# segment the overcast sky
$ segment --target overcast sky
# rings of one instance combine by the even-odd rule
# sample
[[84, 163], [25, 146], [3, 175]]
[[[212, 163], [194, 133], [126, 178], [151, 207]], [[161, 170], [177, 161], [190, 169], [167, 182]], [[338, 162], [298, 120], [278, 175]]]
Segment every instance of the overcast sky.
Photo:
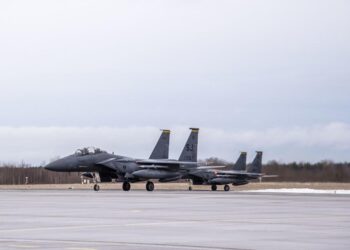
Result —
[[265, 161], [274, 159], [282, 161], [317, 161], [327, 159], [337, 161], [350, 161], [350, 1], [244, 1], [193, 1], [187, 0], [161, 1], [24, 1], [2, 0], [0, 7], [0, 162], [25, 162], [36, 164], [70, 153], [78, 147], [94, 145], [115, 153], [138, 157], [148, 157], [160, 133], [159, 128], [169, 128], [173, 130], [171, 141], [171, 157], [177, 158], [189, 132], [187, 128], [191, 126], [200, 127], [199, 158], [215, 156], [232, 161], [243, 150], [249, 151], [249, 160], [257, 149], [265, 151]]

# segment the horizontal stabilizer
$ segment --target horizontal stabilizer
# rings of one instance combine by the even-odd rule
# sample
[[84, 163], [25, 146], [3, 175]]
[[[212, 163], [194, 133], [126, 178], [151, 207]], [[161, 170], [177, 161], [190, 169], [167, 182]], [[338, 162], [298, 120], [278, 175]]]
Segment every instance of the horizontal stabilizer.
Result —
[[278, 175], [264, 175], [261, 177], [266, 178], [275, 178], [280, 176]]

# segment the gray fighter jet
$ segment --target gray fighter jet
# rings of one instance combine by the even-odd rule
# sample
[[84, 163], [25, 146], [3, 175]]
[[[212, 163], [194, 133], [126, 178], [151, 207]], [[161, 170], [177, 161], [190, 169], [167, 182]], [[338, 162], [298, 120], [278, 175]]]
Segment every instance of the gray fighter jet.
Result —
[[[78, 149], [74, 154], [50, 163], [45, 168], [52, 171], [63, 172], [81, 172], [84, 177], [92, 178], [96, 184], [94, 186], [95, 191], [99, 190], [98, 182], [110, 182], [114, 179], [118, 180], [123, 177], [122, 173], [128, 170], [132, 171], [138, 168], [134, 166], [129, 166], [130, 164], [119, 166], [120, 164], [113, 165], [113, 162], [126, 158], [126, 157], [114, 155], [96, 148], [91, 147], [89, 148]], [[160, 137], [149, 158], [150, 159], [168, 159], [169, 154], [170, 130], [164, 129]], [[129, 185], [125, 184], [126, 188]], [[135, 178], [134, 182], [137, 182]]]
[[232, 170], [215, 170], [211, 169], [201, 170], [193, 170], [190, 174], [194, 185], [211, 185], [212, 192], [217, 190], [217, 185], [224, 185], [224, 190], [229, 192], [230, 188], [229, 183], [235, 186], [248, 184], [250, 180], [257, 179], [265, 176], [262, 173], [262, 158], [263, 152], [258, 151], [255, 158], [252, 163], [248, 167], [246, 171], [246, 153], [242, 152]]
[[45, 168], [49, 170], [63, 172], [84, 172], [84, 176], [93, 178], [95, 183], [94, 188], [95, 192], [99, 190], [98, 182], [109, 182], [113, 179], [119, 182], [123, 182], [123, 191], [129, 191], [131, 187], [130, 183], [148, 180], [146, 184], [146, 188], [149, 192], [154, 190], [154, 185], [151, 179], [156, 179], [162, 182], [166, 182], [180, 179], [189, 170], [197, 167], [197, 155], [198, 133], [199, 129], [192, 128], [190, 136], [186, 143], [179, 160], [172, 160], [168, 159], [169, 151], [169, 144], [170, 130], [163, 130], [162, 134], [149, 159], [141, 160], [123, 156], [108, 153], [99, 149], [87, 148], [77, 150], [75, 154], [68, 156], [48, 164]]

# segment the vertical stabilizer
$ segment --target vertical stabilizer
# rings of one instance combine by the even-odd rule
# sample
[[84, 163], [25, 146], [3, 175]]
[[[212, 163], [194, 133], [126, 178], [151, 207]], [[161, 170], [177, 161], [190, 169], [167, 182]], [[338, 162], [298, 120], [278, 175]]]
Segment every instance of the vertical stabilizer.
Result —
[[169, 130], [164, 129], [163, 131], [162, 129], [162, 133], [154, 149], [149, 158], [150, 159], [168, 159], [169, 157], [169, 149], [170, 135], [171, 131]]
[[245, 152], [241, 152], [240, 156], [239, 157], [233, 167], [233, 170], [240, 171], [245, 171], [246, 169], [246, 165], [247, 153]]
[[184, 161], [197, 162], [197, 157], [198, 141], [198, 137], [199, 129], [197, 128], [190, 128], [191, 130], [191, 132], [189, 137], [187, 141], [179, 158], [179, 161]]
[[256, 153], [256, 157], [254, 159], [252, 163], [248, 168], [248, 172], [251, 173], [261, 173], [262, 171], [262, 158], [263, 152], [261, 151], [257, 151]]

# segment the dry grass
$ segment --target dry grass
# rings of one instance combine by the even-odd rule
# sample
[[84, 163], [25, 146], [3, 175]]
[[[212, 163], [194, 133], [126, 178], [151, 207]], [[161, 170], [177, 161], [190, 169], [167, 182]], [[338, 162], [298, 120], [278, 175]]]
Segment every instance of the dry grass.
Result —
[[[261, 183], [252, 183], [242, 186], [231, 187], [231, 190], [243, 191], [246, 190], [272, 189], [289, 188], [305, 188], [325, 190], [333, 190], [335, 189], [350, 190], [350, 183], [307, 183], [285, 182], [263, 182]], [[0, 190], [59, 190], [70, 189], [83, 190], [92, 189], [93, 184], [32, 184], [28, 185], [0, 185]], [[155, 183], [155, 190], [188, 190], [188, 183]], [[104, 183], [100, 185], [101, 189], [108, 190], [114, 190], [121, 189], [121, 183]], [[145, 183], [132, 183], [132, 190], [145, 190]], [[197, 185], [193, 186], [193, 190], [210, 190], [210, 186]], [[222, 185], [217, 188], [222, 190]]]

